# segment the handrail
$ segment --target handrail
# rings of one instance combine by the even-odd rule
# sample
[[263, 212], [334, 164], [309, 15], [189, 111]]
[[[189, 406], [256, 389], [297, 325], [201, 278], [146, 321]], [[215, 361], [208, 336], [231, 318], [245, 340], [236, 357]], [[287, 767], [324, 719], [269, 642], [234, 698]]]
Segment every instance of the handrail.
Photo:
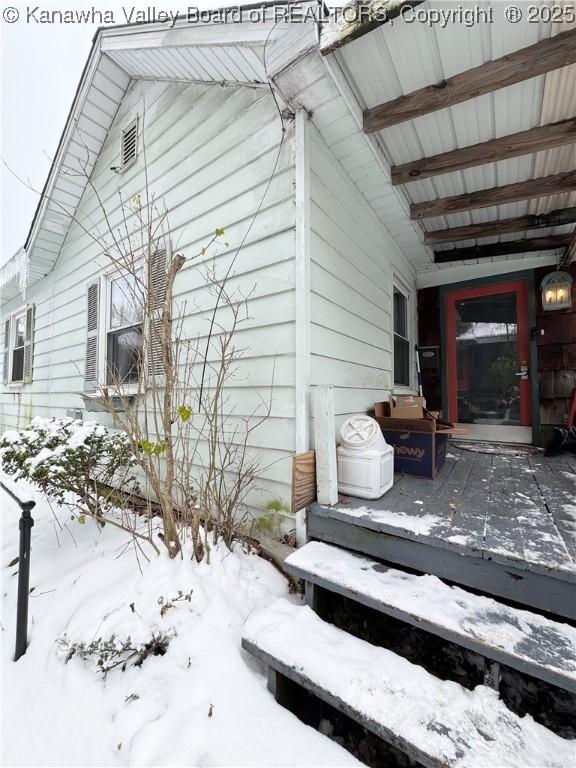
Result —
[[22, 501], [0, 478], [0, 486], [19, 506], [21, 510], [21, 516], [19, 522], [20, 538], [19, 547], [17, 615], [15, 652], [14, 661], [18, 661], [20, 657], [26, 653], [27, 647], [28, 601], [29, 597], [30, 544], [31, 540], [31, 529], [34, 525], [34, 521], [31, 515], [31, 511], [34, 507], [36, 502], [32, 499]]

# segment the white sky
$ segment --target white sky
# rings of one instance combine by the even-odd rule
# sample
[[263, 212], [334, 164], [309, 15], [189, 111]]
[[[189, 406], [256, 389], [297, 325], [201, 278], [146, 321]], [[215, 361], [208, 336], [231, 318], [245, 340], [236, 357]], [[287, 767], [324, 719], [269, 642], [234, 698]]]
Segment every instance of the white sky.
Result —
[[[190, 2], [141, 0], [121, 0], [116, 3], [97, 1], [93, 4], [84, 1], [55, 3], [36, 0], [26, 3], [5, 0], [0, 6], [0, 66], [1, 156], [17, 175], [29, 183], [39, 193], [43, 187], [79, 81], [98, 24], [41, 24], [26, 20], [26, 9], [38, 6], [40, 10], [95, 9], [100, 11], [113, 10], [116, 23], [126, 23], [124, 9], [153, 7], [159, 10], [184, 10], [189, 6], [206, 8], [232, 5], [231, 1], [207, 0]], [[28, 189], [9, 172], [3, 163], [0, 167], [1, 181], [0, 191], [1, 229], [0, 264], [10, 258], [19, 247], [23, 246], [37, 205], [38, 195]], [[1, 15], [9, 5], [19, 11], [19, 20], [8, 24]]]

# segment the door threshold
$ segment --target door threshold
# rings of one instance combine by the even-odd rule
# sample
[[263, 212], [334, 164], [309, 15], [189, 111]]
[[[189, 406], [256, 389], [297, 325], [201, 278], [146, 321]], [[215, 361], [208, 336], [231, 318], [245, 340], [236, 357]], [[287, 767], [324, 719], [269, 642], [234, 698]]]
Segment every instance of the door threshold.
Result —
[[532, 445], [533, 441], [532, 427], [470, 424], [462, 423], [457, 423], [455, 426], [459, 433], [453, 435], [453, 440], [461, 440], [467, 442], [477, 442], [514, 444], [521, 445]]
[[543, 449], [530, 444], [520, 443], [498, 442], [488, 442], [477, 440], [476, 441], [466, 440], [462, 438], [454, 438], [452, 441], [454, 448], [467, 451], [492, 454], [528, 455], [543, 454]]

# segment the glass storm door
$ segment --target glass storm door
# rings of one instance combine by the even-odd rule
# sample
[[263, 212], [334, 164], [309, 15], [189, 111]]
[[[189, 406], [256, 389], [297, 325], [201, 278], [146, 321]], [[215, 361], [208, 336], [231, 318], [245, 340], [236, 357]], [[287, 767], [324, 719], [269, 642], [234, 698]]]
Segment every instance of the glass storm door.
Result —
[[464, 439], [478, 439], [513, 442], [531, 442], [531, 384], [529, 379], [530, 363], [529, 357], [530, 349], [527, 281], [520, 280], [488, 286], [450, 291], [446, 295], [447, 363], [448, 419], [458, 424], [460, 437]]

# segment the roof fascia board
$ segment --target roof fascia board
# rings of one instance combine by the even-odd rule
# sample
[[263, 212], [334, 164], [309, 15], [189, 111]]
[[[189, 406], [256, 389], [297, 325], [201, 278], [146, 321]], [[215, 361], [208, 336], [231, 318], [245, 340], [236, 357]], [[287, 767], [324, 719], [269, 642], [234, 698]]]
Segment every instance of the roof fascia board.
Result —
[[135, 81], [154, 82], [162, 82], [185, 85], [199, 85], [206, 86], [207, 84], [214, 83], [220, 86], [227, 87], [236, 87], [240, 86], [248, 88], [260, 89], [264, 88], [269, 90], [269, 84], [265, 82], [255, 81], [246, 81], [221, 79], [210, 81], [191, 78], [185, 78], [153, 76], [131, 76], [131, 80]]
[[162, 25], [154, 25], [154, 29], [146, 29], [131, 27], [125, 29], [103, 28], [101, 35], [101, 51], [127, 50], [166, 47], [193, 46], [197, 47], [222, 45], [247, 46], [262, 46], [270, 36], [271, 41], [283, 32], [270, 21], [262, 24], [241, 23], [219, 24], [195, 24], [177, 25], [173, 28]]
[[40, 197], [24, 247], [28, 253], [31, 249], [49, 203], [59, 174], [60, 169], [76, 127], [87, 93], [91, 87], [94, 75], [98, 67], [101, 55], [100, 47], [96, 37], [85, 65], [66, 121], [65, 128], [62, 134], [46, 181], [41, 193]]
[[[178, 12], [176, 22], [168, 27], [166, 22], [155, 21], [138, 21], [110, 26], [101, 26], [97, 28], [93, 38], [93, 42], [104, 33], [111, 32], [114, 34], [129, 34], [135, 30], [148, 29], [152, 31], [158, 31], [170, 29], [177, 29], [183, 27], [188, 27], [193, 23], [188, 20], [188, 15], [185, 16]], [[224, 14], [226, 12], [238, 11], [239, 6], [244, 14], [252, 10], [266, 11], [281, 6], [289, 6], [293, 4], [295, 0], [261, 0], [261, 2], [252, 2], [241, 6], [235, 5], [212, 8], [201, 9], [202, 13]], [[212, 24], [206, 21], [205, 25], [210, 26], [223, 26], [220, 22]], [[275, 26], [275, 22], [269, 26]], [[150, 11], [154, 9], [147, 9]]]

